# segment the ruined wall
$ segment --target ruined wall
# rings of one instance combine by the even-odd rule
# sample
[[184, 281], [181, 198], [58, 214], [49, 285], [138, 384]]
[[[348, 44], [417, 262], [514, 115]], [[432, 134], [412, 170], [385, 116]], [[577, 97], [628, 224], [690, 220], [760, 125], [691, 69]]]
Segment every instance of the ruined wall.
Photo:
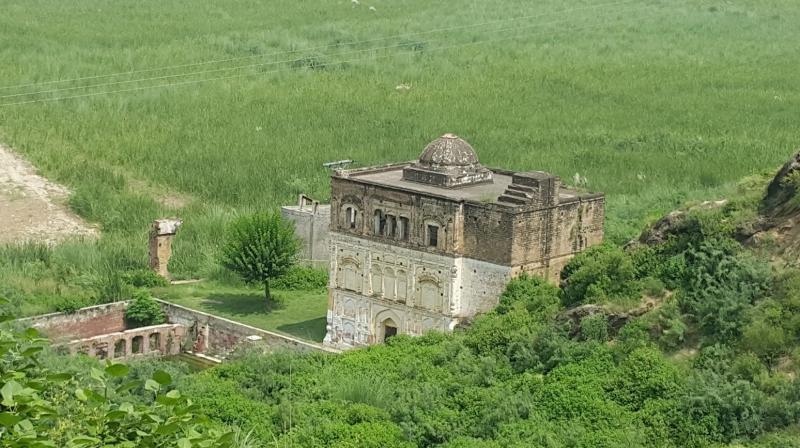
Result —
[[21, 319], [18, 321], [42, 332], [55, 342], [77, 339], [89, 338], [100, 335], [124, 331], [126, 327], [124, 315], [127, 306], [127, 302], [114, 302], [80, 309], [73, 313], [53, 313]]
[[327, 267], [329, 258], [328, 249], [328, 236], [330, 225], [330, 206], [321, 204], [316, 206], [311, 205], [297, 206], [285, 206], [281, 208], [281, 214], [283, 218], [293, 222], [295, 226], [295, 233], [302, 242], [301, 258], [313, 266], [322, 267]]
[[223, 355], [235, 349], [239, 344], [248, 343], [258, 344], [266, 346], [271, 350], [285, 349], [299, 351], [331, 351], [325, 347], [288, 336], [260, 329], [219, 317], [163, 301], [158, 300], [166, 314], [169, 322], [182, 325], [187, 328], [187, 335], [184, 339], [184, 349], [214, 355]]
[[72, 354], [82, 353], [100, 359], [113, 359], [119, 361], [144, 356], [163, 356], [176, 355], [180, 353], [183, 338], [185, 334], [185, 328], [178, 324], [162, 324], [95, 336], [88, 338], [73, 340], [65, 344], [57, 346], [58, 349], [63, 349]]

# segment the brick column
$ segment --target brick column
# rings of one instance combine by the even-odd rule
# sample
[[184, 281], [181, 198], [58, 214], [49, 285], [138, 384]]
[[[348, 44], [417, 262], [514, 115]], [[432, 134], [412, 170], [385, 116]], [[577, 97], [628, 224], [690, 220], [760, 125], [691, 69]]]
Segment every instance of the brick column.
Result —
[[171, 247], [172, 241], [178, 229], [183, 222], [179, 219], [161, 219], [154, 221], [151, 229], [149, 239], [149, 262], [151, 269], [163, 277], [169, 279], [170, 277], [168, 270], [168, 263], [171, 256]]

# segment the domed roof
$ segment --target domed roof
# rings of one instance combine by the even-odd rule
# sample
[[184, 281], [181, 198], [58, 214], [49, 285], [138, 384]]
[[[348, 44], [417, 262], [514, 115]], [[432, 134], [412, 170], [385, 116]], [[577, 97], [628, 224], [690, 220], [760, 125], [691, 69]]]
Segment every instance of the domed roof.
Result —
[[481, 183], [492, 182], [492, 172], [481, 165], [475, 151], [469, 143], [455, 135], [447, 133], [427, 145], [418, 160], [403, 169], [403, 179], [414, 182], [423, 183], [446, 188], [456, 188]]
[[478, 158], [476, 152], [470, 144], [456, 135], [455, 134], [447, 133], [431, 142], [426, 146], [418, 161], [423, 164], [430, 164], [436, 166], [469, 166], [479, 164]]

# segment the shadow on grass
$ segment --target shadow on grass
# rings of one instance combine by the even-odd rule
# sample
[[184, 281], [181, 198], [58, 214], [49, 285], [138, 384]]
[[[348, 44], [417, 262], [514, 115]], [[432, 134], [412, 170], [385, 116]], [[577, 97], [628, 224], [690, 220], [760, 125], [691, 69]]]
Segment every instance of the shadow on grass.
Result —
[[241, 317], [256, 314], [262, 314], [283, 309], [285, 305], [280, 297], [273, 296], [268, 309], [263, 295], [257, 294], [211, 294], [205, 298], [200, 302], [205, 308], [221, 313]]
[[316, 342], [322, 342], [324, 338], [327, 320], [325, 316], [317, 318], [295, 323], [282, 325], [276, 328], [280, 331], [302, 339], [315, 341]]

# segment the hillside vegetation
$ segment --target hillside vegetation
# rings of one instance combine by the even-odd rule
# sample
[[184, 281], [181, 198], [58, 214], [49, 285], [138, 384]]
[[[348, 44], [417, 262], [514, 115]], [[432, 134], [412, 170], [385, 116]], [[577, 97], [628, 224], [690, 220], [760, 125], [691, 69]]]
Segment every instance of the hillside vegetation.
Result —
[[[339, 355], [242, 352], [223, 365], [195, 374], [160, 361], [136, 362], [130, 370], [107, 366], [108, 380], [99, 371], [84, 380], [92, 361], [48, 355], [37, 369], [57, 367], [70, 373], [54, 384], [39, 379], [42, 392], [87, 419], [67, 423], [62, 413], [31, 417], [39, 434], [64, 440], [85, 430], [101, 441], [152, 440], [143, 433], [113, 431], [118, 425], [126, 429], [149, 411], [157, 416], [192, 403], [190, 416], [166, 429], [161, 422], [148, 423], [160, 440], [155, 446], [185, 446], [178, 439], [187, 435], [219, 447], [436, 447], [440, 448], [561, 447], [727, 447], [782, 448], [800, 445], [800, 319], [800, 270], [768, 258], [778, 247], [745, 248], [735, 239], [765, 217], [759, 213], [765, 178], [742, 183], [739, 196], [720, 207], [690, 207], [663, 233], [659, 243], [595, 247], [575, 258], [565, 269], [560, 288], [533, 277], [522, 276], [509, 283], [496, 309], [449, 335], [433, 332], [421, 337], [396, 336], [384, 344]], [[656, 301], [650, 311], [617, 326], [618, 311], [598, 311], [575, 322], [567, 318], [571, 307], [594, 305], [630, 308], [643, 300]], [[92, 398], [86, 404], [63, 393], [77, 387]], [[0, 419], [0, 434], [16, 435], [21, 430]], [[112, 410], [113, 419], [92, 418], [91, 408]], [[99, 383], [112, 385], [105, 398], [94, 397]], [[6, 363], [25, 350], [26, 345], [3, 355]], [[130, 417], [121, 418], [116, 409], [131, 409]], [[28, 371], [44, 378], [29, 362]], [[158, 390], [173, 402], [153, 395]]]

